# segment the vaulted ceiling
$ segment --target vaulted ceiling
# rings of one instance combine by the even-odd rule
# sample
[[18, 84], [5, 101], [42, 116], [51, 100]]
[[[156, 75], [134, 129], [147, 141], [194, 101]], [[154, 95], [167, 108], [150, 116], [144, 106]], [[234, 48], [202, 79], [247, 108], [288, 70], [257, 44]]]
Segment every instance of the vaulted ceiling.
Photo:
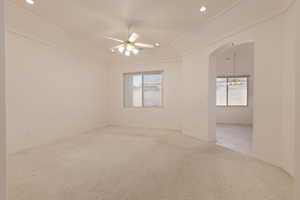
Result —
[[[173, 55], [177, 54], [175, 47], [178, 37], [197, 29], [210, 18], [220, 13], [234, 4], [237, 0], [191, 0], [187, 1], [179, 0], [101, 0], [35, 0], [35, 5], [29, 5], [23, 0], [9, 0], [22, 7], [27, 9], [51, 23], [56, 25], [63, 29], [69, 36], [77, 40], [81, 40], [97, 46], [100, 52], [108, 57], [112, 56], [109, 48], [119, 43], [105, 39], [104, 37], [108, 36], [126, 39], [128, 32], [128, 26], [131, 26], [132, 31], [139, 33], [140, 37], [139, 41], [149, 43], [159, 42], [162, 46], [158, 49], [145, 51], [144, 54], [167, 55], [165, 54]], [[201, 13], [199, 10], [202, 5], [209, 7], [206, 13]]]
[[[23, 0], [8, 0], [11, 4], [25, 9], [33, 13], [49, 23], [59, 27], [72, 39], [83, 42], [88, 46], [92, 46], [103, 59], [113, 61], [118, 60], [122, 62], [125, 58], [121, 55], [113, 55], [109, 49], [119, 43], [104, 38], [107, 36], [123, 39], [127, 39], [128, 33], [128, 27], [131, 26], [131, 31], [137, 32], [140, 36], [138, 42], [153, 43], [157, 42], [161, 44], [160, 48], [146, 50], [133, 59], [137, 60], [156, 59], [180, 56], [185, 51], [192, 47], [195, 43], [192, 37], [198, 37], [197, 45], [201, 46], [201, 42], [206, 42], [213, 33], [214, 37], [220, 32], [225, 31], [230, 32], [237, 27], [227, 22], [233, 21], [238, 26], [242, 26], [247, 23], [252, 24], [259, 19], [263, 19], [272, 15], [277, 15], [272, 11], [280, 9], [294, 0], [266, 0], [262, 1], [258, 0], [190, 0], [186, 1], [182, 0], [35, 0], [35, 5], [29, 5]], [[243, 1], [243, 9], [236, 9], [232, 12], [231, 8], [241, 3]], [[213, 25], [212, 19], [218, 18], [219, 24], [214, 24], [214, 28], [209, 29], [208, 25]], [[228, 11], [235, 13], [231, 16], [227, 15], [226, 22], [222, 23], [225, 14]], [[198, 11], [203, 4], [209, 9], [204, 13]], [[239, 19], [232, 16], [239, 16]], [[219, 18], [215, 16], [223, 16]], [[202, 31], [202, 35], [198, 34]]]

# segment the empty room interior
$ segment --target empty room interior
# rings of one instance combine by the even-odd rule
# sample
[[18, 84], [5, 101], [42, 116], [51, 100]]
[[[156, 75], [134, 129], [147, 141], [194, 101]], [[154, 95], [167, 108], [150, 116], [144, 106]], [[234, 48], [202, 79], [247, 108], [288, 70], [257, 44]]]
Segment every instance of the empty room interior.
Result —
[[300, 0], [153, 0], [0, 0], [0, 200], [300, 200], [300, 195], [300, 44]]
[[254, 89], [253, 91], [254, 69], [254, 43], [245, 43], [237, 45], [233, 43], [226, 48], [223, 48], [215, 51], [216, 67], [215, 65], [216, 73], [216, 138], [217, 144], [242, 153], [251, 155], [252, 149], [253, 125], [253, 97]]

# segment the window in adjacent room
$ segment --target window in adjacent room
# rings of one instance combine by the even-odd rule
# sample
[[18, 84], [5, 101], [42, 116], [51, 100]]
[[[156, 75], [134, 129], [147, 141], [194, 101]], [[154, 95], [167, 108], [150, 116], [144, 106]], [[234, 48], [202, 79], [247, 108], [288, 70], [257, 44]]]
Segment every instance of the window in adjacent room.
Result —
[[244, 76], [240, 77], [217, 77], [216, 80], [216, 105], [219, 106], [247, 106], [248, 104], [248, 76]]
[[124, 74], [124, 107], [161, 107], [162, 105], [162, 72], [140, 72], [138, 73], [128, 73]]

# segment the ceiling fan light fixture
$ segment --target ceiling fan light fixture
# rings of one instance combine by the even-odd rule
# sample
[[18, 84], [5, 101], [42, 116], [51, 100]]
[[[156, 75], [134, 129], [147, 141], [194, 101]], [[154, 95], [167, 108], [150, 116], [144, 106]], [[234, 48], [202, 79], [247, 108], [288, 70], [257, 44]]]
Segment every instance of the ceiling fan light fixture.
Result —
[[200, 12], [206, 12], [207, 11], [207, 7], [205, 6], [201, 6], [200, 8]]
[[132, 50], [133, 54], [137, 55], [139, 52], [139, 50], [135, 48]]
[[126, 50], [125, 53], [126, 56], [130, 56], [131, 52], [130, 54], [130, 51]]
[[31, 5], [33, 5], [35, 3], [34, 0], [25, 0], [26, 2], [27, 3]]
[[[160, 46], [160, 44], [158, 43], [151, 44], [136, 42], [139, 37], [139, 36], [137, 33], [133, 32], [130, 34], [130, 30], [128, 30], [128, 38], [127, 40], [123, 40], [112, 37], [104, 37], [107, 39], [121, 43], [119, 45], [115, 46], [110, 49], [112, 53], [118, 52], [125, 56], [128, 56], [135, 55], [139, 54], [140, 50], [147, 49], [152, 49]], [[28, 0], [31, 1], [35, 1], [33, 0]]]
[[124, 52], [125, 48], [126, 47], [122, 46], [118, 48], [119, 52], [122, 53]]
[[134, 32], [130, 34], [128, 40], [128, 41], [132, 43], [136, 41], [139, 37], [140, 36], [136, 33]]
[[127, 44], [126, 48], [129, 52], [130, 51], [134, 49], [134, 46], [130, 44]]

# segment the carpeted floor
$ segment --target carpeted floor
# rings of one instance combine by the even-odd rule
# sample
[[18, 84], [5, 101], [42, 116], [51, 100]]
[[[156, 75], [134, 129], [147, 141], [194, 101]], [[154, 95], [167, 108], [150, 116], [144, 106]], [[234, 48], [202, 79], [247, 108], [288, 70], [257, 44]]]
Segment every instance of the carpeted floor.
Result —
[[9, 200], [291, 200], [292, 178], [279, 169], [254, 159], [215, 145], [206, 143], [184, 136], [178, 132], [116, 127], [110, 127], [104, 129], [76, 136], [14, 154], [9, 156], [8, 164], [9, 174]]

